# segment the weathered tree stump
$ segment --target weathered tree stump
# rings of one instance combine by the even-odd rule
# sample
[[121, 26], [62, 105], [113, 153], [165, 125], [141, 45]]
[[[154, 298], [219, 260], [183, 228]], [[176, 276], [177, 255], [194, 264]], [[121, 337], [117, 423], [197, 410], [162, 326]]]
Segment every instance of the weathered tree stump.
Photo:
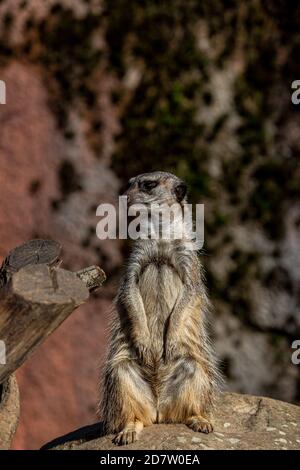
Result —
[[28, 241], [12, 250], [5, 259], [0, 269], [0, 288], [2, 287], [10, 280], [11, 276], [22, 268], [28, 265], [45, 264], [52, 266], [58, 265], [60, 261], [59, 257], [61, 252], [61, 246], [58, 242], [51, 240], [46, 240], [37, 239]]
[[61, 261], [60, 257], [61, 247], [58, 242], [47, 240], [32, 240], [12, 250], [4, 261], [0, 269], [0, 347], [5, 347], [5, 351], [0, 351], [0, 449], [9, 449], [17, 426], [19, 415], [19, 397], [17, 383], [12, 374], [27, 358], [77, 307], [88, 299], [89, 293], [100, 287], [106, 279], [105, 274], [97, 265], [85, 268], [76, 273], [71, 272], [60, 268]]
[[0, 291], [0, 336], [6, 347], [6, 365], [0, 365], [0, 383], [23, 363], [27, 356], [35, 350], [42, 340], [49, 336], [75, 308], [87, 300], [89, 296], [88, 289], [76, 274], [62, 269], [50, 268], [44, 264], [39, 265], [27, 266], [14, 274], [10, 282]]
[[0, 291], [0, 340], [4, 342], [6, 350], [6, 364], [0, 364], [0, 384], [11, 374], [15, 371], [38, 346], [45, 339], [66, 319], [73, 310], [88, 299], [89, 292], [101, 286], [105, 279], [105, 274], [99, 267], [93, 266], [75, 273], [59, 268], [60, 261], [59, 256], [61, 249], [59, 244], [51, 241], [33, 240], [17, 248], [10, 253], [0, 269], [2, 289]]

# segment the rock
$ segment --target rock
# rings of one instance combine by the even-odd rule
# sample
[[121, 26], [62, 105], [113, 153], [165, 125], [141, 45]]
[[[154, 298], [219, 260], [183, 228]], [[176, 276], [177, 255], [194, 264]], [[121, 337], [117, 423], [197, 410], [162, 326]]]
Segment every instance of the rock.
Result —
[[45, 445], [42, 449], [71, 450], [101, 450], [122, 449], [135, 450], [139, 449], [156, 450], [182, 450], [245, 449], [253, 450], [274, 449], [300, 449], [300, 407], [268, 398], [230, 393], [223, 393], [218, 397], [214, 423], [214, 432], [208, 435], [193, 432], [184, 425], [180, 424], [166, 424], [154, 425], [144, 429], [138, 441], [125, 447], [117, 447], [112, 442], [112, 435], [101, 436], [101, 423], [87, 426], [67, 435], [60, 437]]
[[7, 381], [0, 385], [0, 424], [1, 422], [0, 431], [0, 450], [6, 450], [10, 448], [12, 439], [16, 430], [18, 424], [20, 411], [19, 400], [19, 392], [17, 382], [15, 376], [11, 375]]

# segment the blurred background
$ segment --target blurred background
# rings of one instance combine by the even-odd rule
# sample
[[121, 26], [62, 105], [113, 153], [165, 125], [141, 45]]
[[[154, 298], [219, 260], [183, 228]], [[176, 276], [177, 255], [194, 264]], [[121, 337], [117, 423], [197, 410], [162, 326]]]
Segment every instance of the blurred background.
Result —
[[145, 0], [141, 2], [97, 0], [0, 0], [0, 79], [6, 82], [8, 104], [0, 106], [0, 258], [4, 258], [8, 251], [25, 240], [35, 238], [52, 238], [62, 243], [64, 250], [64, 267], [73, 270], [97, 263], [107, 272], [108, 280], [103, 289], [69, 318], [18, 371], [21, 400], [21, 420], [14, 443], [14, 448], [36, 448], [53, 438], [94, 421], [101, 364], [106, 348], [106, 328], [126, 249], [119, 241], [99, 241], [96, 237], [96, 207], [102, 202], [113, 202], [128, 178], [144, 171], [168, 170], [185, 179], [189, 185], [191, 202], [205, 203], [205, 245], [201, 257], [206, 269], [207, 284], [213, 305], [213, 336], [228, 390], [268, 396], [300, 404], [300, 367], [291, 364], [292, 340], [300, 338], [300, 164], [300, 108], [291, 103], [291, 82], [300, 78], [300, 3], [280, 0], [221, 1], [217, 0]]

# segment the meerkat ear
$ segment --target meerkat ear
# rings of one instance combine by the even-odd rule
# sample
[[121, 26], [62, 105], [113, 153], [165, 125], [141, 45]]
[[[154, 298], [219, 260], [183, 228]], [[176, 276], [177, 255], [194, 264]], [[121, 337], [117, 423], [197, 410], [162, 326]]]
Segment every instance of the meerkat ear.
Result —
[[180, 183], [175, 186], [174, 190], [177, 201], [180, 202], [183, 200], [186, 195], [187, 191], [187, 185], [184, 183]]

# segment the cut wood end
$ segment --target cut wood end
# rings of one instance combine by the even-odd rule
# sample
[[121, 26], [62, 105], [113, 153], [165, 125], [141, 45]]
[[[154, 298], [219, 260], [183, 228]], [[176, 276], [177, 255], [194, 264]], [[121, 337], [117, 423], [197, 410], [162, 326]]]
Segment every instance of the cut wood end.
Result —
[[14, 293], [25, 301], [40, 304], [66, 304], [73, 303], [77, 306], [86, 301], [89, 295], [88, 288], [78, 278], [75, 273], [59, 268], [52, 268], [44, 264], [26, 266], [22, 268], [13, 276], [12, 283]]
[[29, 265], [42, 264], [55, 265], [58, 261], [61, 251], [61, 246], [58, 242], [51, 240], [34, 239], [28, 241], [12, 250], [8, 255], [4, 262], [2, 269], [5, 268], [11, 275], [23, 267]]

